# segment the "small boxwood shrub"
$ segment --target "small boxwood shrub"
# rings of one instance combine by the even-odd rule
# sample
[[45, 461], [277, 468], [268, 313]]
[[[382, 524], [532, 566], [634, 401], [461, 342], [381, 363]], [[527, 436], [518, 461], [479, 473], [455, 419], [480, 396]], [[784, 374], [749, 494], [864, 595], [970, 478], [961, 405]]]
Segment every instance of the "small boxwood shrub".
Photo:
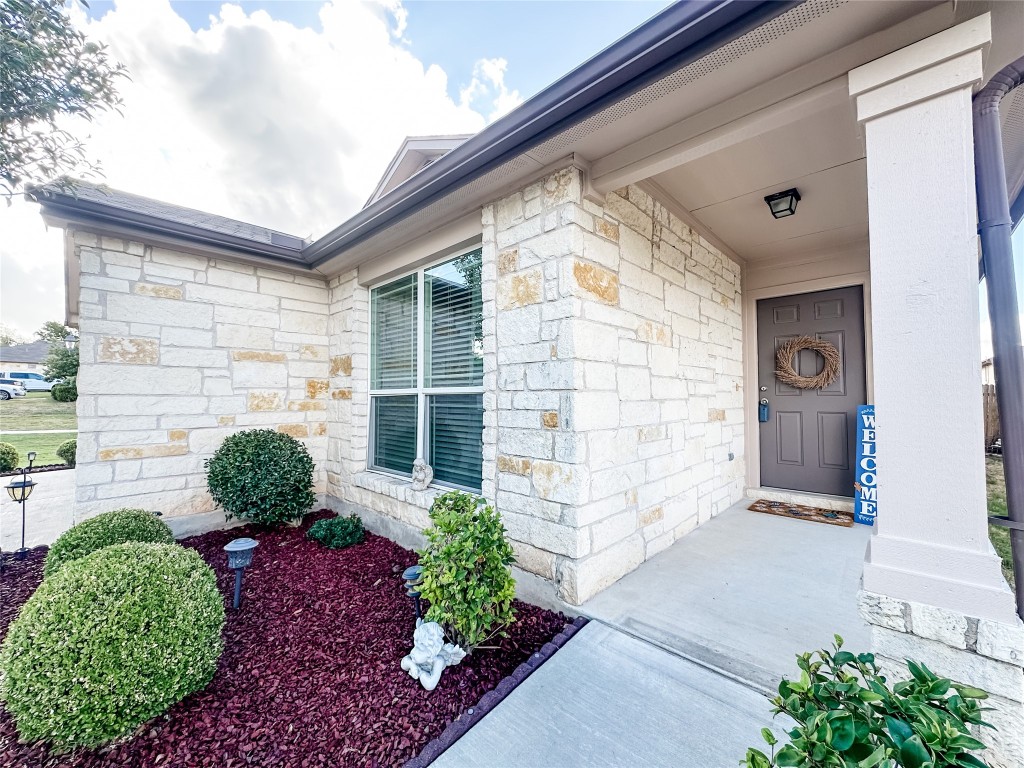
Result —
[[131, 734], [136, 728], [191, 693], [204, 688], [213, 677], [222, 648], [223, 603], [214, 574], [197, 553], [174, 544], [130, 543], [105, 548], [69, 564], [43, 582], [22, 608], [0, 648], [0, 699], [13, 717], [22, 741], [42, 740], [59, 749], [95, 747]]
[[788, 715], [797, 725], [788, 732], [789, 741], [776, 751], [778, 740], [767, 727], [760, 732], [770, 750], [770, 754], [751, 747], [740, 764], [745, 768], [773, 768], [777, 766], [893, 768], [942, 768], [955, 766], [987, 768], [987, 764], [972, 753], [987, 748], [971, 731], [985, 725], [980, 700], [987, 698], [987, 693], [934, 675], [925, 665], [907, 661], [911, 679], [891, 685], [880, 673], [872, 653], [855, 654], [842, 650], [843, 640], [837, 634], [833, 651], [822, 650], [797, 656], [801, 676], [798, 681], [784, 680], [779, 685], [779, 695], [772, 700], [775, 713]]
[[19, 454], [15, 446], [6, 442], [0, 442], [0, 472], [9, 472], [17, 468], [19, 460]]
[[101, 514], [77, 524], [59, 536], [47, 553], [44, 568], [44, 576], [49, 577], [67, 563], [86, 556], [97, 550], [113, 545], [132, 542], [173, 543], [174, 537], [169, 527], [152, 513], [141, 509], [123, 508]]
[[334, 549], [339, 549], [362, 543], [365, 537], [364, 527], [361, 519], [355, 513], [345, 517], [337, 517], [319, 520], [312, 525], [307, 533], [307, 537], [317, 541], [326, 547]]
[[78, 395], [76, 380], [73, 378], [66, 382], [55, 384], [51, 390], [51, 397], [58, 402], [76, 402]]
[[76, 464], [77, 439], [71, 439], [61, 443], [55, 451], [56, 455], [67, 465], [73, 468]]
[[213, 499], [232, 517], [238, 517], [262, 524], [274, 524], [298, 520], [315, 502], [313, 487], [313, 462], [304, 445], [291, 436], [267, 429], [238, 432], [226, 438], [211, 458], [206, 461], [208, 486]]
[[501, 631], [514, 620], [513, 600], [515, 595], [515, 582], [510, 569], [515, 557], [498, 513], [482, 499], [467, 493], [452, 491], [436, 498], [429, 512], [433, 525], [424, 532], [429, 543], [421, 553], [419, 562], [423, 569], [422, 596], [430, 605], [425, 618], [441, 624], [449, 638], [468, 652]]

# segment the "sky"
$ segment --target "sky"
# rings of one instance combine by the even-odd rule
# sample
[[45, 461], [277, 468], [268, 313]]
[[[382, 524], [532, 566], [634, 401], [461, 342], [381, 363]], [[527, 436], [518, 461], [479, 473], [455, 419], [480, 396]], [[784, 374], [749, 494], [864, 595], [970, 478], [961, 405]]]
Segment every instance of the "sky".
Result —
[[[303, 237], [321, 235], [359, 210], [406, 135], [475, 133], [667, 6], [669, 0], [613, 0], [452, 2], [445, 0], [379, 0], [375, 2], [287, 0], [234, 3], [157, 0], [91, 0], [88, 8], [72, 5], [73, 20], [90, 38], [108, 44], [111, 56], [127, 65], [132, 80], [122, 82], [123, 114], [107, 113], [91, 124], [68, 123], [84, 139], [90, 156], [100, 162], [106, 183], [116, 188], [275, 228]], [[64, 319], [62, 232], [45, 228], [36, 206], [18, 198], [8, 207], [0, 206], [0, 322], [27, 337], [49, 319]], [[1020, 295], [1024, 296], [1024, 229], [1014, 235]], [[983, 322], [983, 357], [991, 345]]]

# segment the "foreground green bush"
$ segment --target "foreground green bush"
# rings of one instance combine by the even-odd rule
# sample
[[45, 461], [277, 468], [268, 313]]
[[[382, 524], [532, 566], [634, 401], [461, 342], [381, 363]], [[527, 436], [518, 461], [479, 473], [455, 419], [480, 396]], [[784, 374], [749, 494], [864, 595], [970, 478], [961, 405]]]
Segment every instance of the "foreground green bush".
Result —
[[364, 527], [361, 519], [355, 513], [345, 517], [340, 517], [318, 520], [312, 525], [307, 533], [307, 537], [317, 541], [327, 548], [338, 549], [362, 543], [365, 537]]
[[313, 490], [313, 462], [303, 443], [288, 435], [267, 429], [238, 432], [226, 438], [211, 458], [206, 461], [209, 490], [214, 500], [232, 517], [245, 518], [261, 524], [291, 522], [300, 518], [316, 502]]
[[62, 402], [73, 402], [77, 401], [78, 394], [76, 380], [73, 378], [66, 382], [55, 384], [51, 390], [51, 396], [55, 401]]
[[223, 603], [213, 572], [195, 551], [171, 544], [131, 543], [108, 547], [66, 565], [44, 581], [24, 605], [0, 648], [0, 699], [13, 717], [22, 741], [43, 740], [60, 749], [98, 746], [129, 735], [138, 727], [189, 694], [206, 686], [214, 675], [222, 648]]
[[0, 442], [0, 472], [8, 472], [17, 468], [19, 460], [19, 454], [15, 446], [6, 442]]
[[833, 653], [825, 650], [799, 655], [800, 681], [783, 680], [773, 701], [775, 714], [785, 713], [798, 723], [789, 733], [789, 742], [776, 751], [777, 740], [768, 728], [761, 731], [772, 755], [750, 748], [741, 764], [746, 768], [770, 768], [777, 766], [856, 768], [988, 768], [987, 764], [970, 753], [987, 748], [970, 733], [969, 725], [985, 725], [978, 701], [988, 697], [984, 691], [953, 683], [948, 679], [938, 677], [922, 664], [907, 661], [912, 678], [891, 687], [880, 673], [871, 653], [856, 655], [842, 650], [842, 638], [837, 635]]
[[174, 537], [169, 527], [151, 512], [139, 509], [124, 508], [104, 513], [79, 523], [58, 537], [47, 553], [44, 569], [44, 576], [49, 577], [66, 563], [86, 556], [97, 550], [113, 545], [131, 542], [174, 543]]
[[77, 439], [71, 439], [61, 443], [57, 448], [55, 452], [57, 456], [67, 465], [73, 468], [76, 464]]
[[431, 605], [425, 619], [441, 624], [449, 638], [468, 652], [501, 631], [514, 620], [513, 601], [515, 594], [515, 582], [510, 569], [514, 556], [498, 513], [481, 499], [470, 494], [454, 491], [435, 498], [430, 514], [433, 525], [424, 532], [429, 544], [420, 554], [419, 562], [423, 569], [422, 597]]

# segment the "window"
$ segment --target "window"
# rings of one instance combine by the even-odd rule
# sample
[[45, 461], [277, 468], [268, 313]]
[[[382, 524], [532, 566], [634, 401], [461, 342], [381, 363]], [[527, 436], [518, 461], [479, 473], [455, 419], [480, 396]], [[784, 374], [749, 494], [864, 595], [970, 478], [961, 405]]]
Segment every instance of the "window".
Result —
[[482, 462], [483, 394], [482, 304], [480, 290], [481, 253], [478, 249], [372, 290], [370, 304], [371, 361], [370, 366], [370, 428], [369, 467], [375, 469], [410, 476], [414, 460], [420, 456], [433, 468], [435, 482], [474, 491], [481, 490]]

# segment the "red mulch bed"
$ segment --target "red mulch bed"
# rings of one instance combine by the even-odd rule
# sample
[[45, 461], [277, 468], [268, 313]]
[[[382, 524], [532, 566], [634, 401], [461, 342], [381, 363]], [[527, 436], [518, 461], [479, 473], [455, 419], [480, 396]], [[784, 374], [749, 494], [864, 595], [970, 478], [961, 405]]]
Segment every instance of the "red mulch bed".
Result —
[[[363, 544], [341, 550], [329, 550], [303, 536], [311, 523], [329, 512], [309, 514], [302, 527], [272, 531], [252, 526], [208, 533], [181, 542], [196, 549], [216, 571], [228, 614], [224, 631], [225, 649], [212, 683], [147, 725], [130, 741], [102, 750], [52, 756], [42, 745], [18, 745], [13, 720], [0, 705], [0, 768], [200, 767], [235, 768], [262, 766], [313, 768], [320, 766], [400, 766], [563, 628], [566, 617], [516, 601], [517, 619], [497, 650], [479, 651], [445, 672], [436, 691], [428, 693], [398, 666], [411, 647], [413, 621], [411, 600], [405, 595], [400, 572], [417, 561], [414, 553], [371, 533]], [[21, 563], [6, 555], [0, 603], [0, 638], [41, 579], [46, 548], [37, 548]], [[227, 569], [223, 544], [242, 535], [260, 540], [252, 566], [246, 572], [241, 611], [231, 611], [233, 572]]]

